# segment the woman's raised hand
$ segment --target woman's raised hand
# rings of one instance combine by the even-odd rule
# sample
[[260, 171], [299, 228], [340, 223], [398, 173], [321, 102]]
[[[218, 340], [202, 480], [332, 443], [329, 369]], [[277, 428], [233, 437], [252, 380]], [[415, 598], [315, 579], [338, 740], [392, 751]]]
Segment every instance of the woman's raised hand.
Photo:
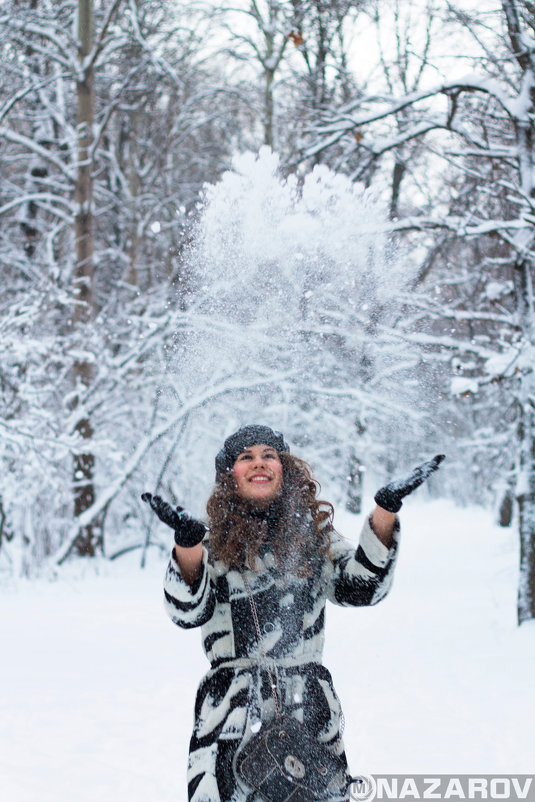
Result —
[[400, 509], [402, 505], [402, 499], [411, 493], [418, 487], [433, 473], [438, 469], [441, 463], [445, 459], [445, 455], [436, 455], [434, 458], [416, 467], [408, 477], [390, 482], [376, 493], [374, 500], [379, 507], [392, 513], [397, 513]]
[[149, 504], [161, 521], [173, 529], [175, 542], [179, 546], [189, 548], [195, 546], [203, 540], [207, 530], [204, 524], [188, 515], [181, 506], [173, 507], [162, 499], [159, 495], [153, 495], [149, 493], [143, 493], [141, 497], [143, 501]]

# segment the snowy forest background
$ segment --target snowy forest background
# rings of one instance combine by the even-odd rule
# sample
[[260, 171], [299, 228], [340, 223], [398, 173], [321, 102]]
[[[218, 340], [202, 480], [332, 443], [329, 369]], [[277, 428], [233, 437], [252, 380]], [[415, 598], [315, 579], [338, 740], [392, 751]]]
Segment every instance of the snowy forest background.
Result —
[[143, 564], [148, 548], [167, 550], [139, 496], [143, 490], [158, 491], [200, 516], [213, 479], [213, 458], [223, 438], [242, 424], [257, 421], [279, 428], [320, 478], [324, 497], [359, 513], [364, 477], [380, 482], [441, 451], [449, 456], [428, 491], [492, 508], [502, 524], [518, 528], [520, 546], [519, 621], [535, 618], [535, 325], [533, 289], [535, 247], [535, 4], [526, 0], [450, 4], [442, 0], [240, 0], [233, 4], [150, 0], [3, 0], [0, 9], [0, 465], [0, 574], [55, 572], [66, 561], [103, 555], [110, 560], [136, 548]]

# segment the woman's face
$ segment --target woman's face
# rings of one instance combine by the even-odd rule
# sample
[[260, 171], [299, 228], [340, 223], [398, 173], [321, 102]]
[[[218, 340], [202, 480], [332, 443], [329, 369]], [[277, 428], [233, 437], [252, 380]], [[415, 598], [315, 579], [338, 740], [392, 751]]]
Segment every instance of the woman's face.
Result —
[[269, 446], [260, 444], [251, 446], [243, 451], [237, 458], [233, 467], [233, 474], [237, 492], [243, 499], [253, 502], [260, 506], [267, 505], [279, 495], [282, 487], [283, 479], [283, 467], [278, 454], [276, 450]]

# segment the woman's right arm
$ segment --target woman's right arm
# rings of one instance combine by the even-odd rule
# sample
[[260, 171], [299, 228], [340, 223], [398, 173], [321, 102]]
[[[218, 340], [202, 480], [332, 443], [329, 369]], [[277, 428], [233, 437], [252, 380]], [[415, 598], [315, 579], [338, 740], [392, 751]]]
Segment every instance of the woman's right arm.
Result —
[[[173, 623], [182, 628], [188, 629], [204, 625], [213, 616], [216, 600], [214, 583], [212, 579], [207, 550], [200, 543], [193, 547], [187, 548], [175, 546], [171, 554], [164, 581], [164, 604], [166, 611]], [[193, 552], [184, 559], [183, 551]]]
[[203, 555], [203, 551], [202, 542], [196, 545], [188, 548], [183, 546], [175, 545], [175, 557], [177, 561], [184, 579], [188, 585], [192, 585], [198, 578], [201, 570]]
[[156, 494], [144, 493], [142, 498], [158, 516], [162, 522], [173, 529], [175, 542], [164, 580], [165, 608], [173, 623], [181, 627], [188, 628], [201, 626], [211, 618], [215, 607], [215, 593], [208, 564], [208, 554], [202, 543], [207, 531], [206, 526], [186, 513], [181, 506], [173, 507]]

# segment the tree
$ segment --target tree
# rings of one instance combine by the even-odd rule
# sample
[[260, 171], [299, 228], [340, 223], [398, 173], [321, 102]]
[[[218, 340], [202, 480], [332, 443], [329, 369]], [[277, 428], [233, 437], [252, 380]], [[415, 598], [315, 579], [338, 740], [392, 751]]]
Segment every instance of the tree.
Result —
[[[92, 150], [95, 116], [95, 92], [93, 66], [99, 51], [94, 51], [94, 17], [93, 0], [78, 0], [78, 76], [76, 84], [77, 106], [77, 149], [76, 182], [74, 196], [75, 210], [74, 227], [76, 254], [73, 279], [73, 327], [79, 330], [83, 341], [83, 326], [92, 319], [94, 312], [94, 269], [93, 194], [93, 165]], [[84, 410], [76, 422], [74, 427], [84, 445], [74, 455], [73, 487], [74, 491], [74, 514], [77, 519], [95, 500], [94, 475], [94, 456], [89, 449], [94, 429], [87, 414]], [[78, 385], [86, 388], [90, 385], [93, 372], [91, 360], [83, 359], [74, 360], [73, 373], [75, 392], [72, 401], [73, 408], [78, 407]], [[94, 556], [96, 550], [102, 548], [101, 535], [96, 532], [92, 523], [85, 527], [81, 527], [77, 542], [78, 553]], [[117, 2], [112, 7], [108, 22], [118, 6]]]

